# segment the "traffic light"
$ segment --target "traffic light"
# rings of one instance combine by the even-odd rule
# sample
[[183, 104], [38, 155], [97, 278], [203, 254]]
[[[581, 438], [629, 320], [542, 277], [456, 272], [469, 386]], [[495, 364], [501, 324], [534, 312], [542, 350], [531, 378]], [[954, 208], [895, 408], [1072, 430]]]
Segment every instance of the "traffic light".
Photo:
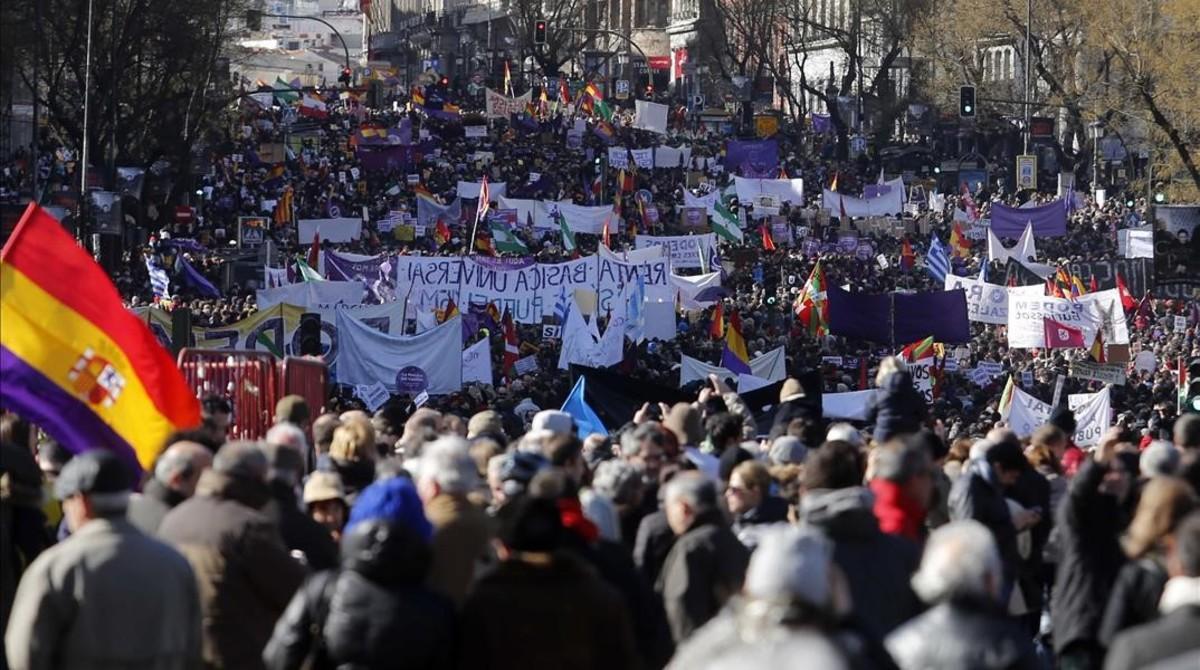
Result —
[[442, 76], [439, 80], [439, 85], [444, 89], [449, 88], [449, 80], [448, 76]]
[[253, 31], [257, 31], [261, 30], [261, 24], [262, 12], [259, 10], [255, 10], [251, 9], [246, 11], [246, 25], [248, 30]]
[[348, 67], [344, 67], [341, 71], [337, 80], [346, 86], [350, 86], [352, 81], [352, 70]]
[[303, 356], [322, 356], [321, 333], [321, 318], [318, 313], [306, 312], [301, 315], [298, 328], [299, 354]]
[[959, 115], [963, 118], [973, 118], [976, 114], [976, 90], [974, 86], [968, 85], [960, 86], [959, 105]]
[[544, 20], [537, 20], [534, 25], [534, 30], [533, 43], [536, 45], [545, 45], [547, 42], [547, 22]]
[[1183, 405], [1180, 412], [1195, 412], [1200, 413], [1200, 358], [1191, 359], [1187, 369], [1186, 388]]
[[1154, 200], [1156, 204], [1164, 204], [1167, 200], [1165, 185], [1162, 181], [1154, 183]]

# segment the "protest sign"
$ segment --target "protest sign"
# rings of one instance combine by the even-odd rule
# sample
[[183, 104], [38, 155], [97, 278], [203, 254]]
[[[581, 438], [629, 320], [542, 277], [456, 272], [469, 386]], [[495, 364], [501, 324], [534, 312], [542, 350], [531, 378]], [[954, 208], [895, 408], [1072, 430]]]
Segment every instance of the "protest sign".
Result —
[[467, 138], [483, 138], [487, 137], [487, 126], [464, 126], [464, 136]]
[[344, 243], [357, 240], [361, 237], [362, 229], [362, 220], [358, 217], [342, 217], [338, 218], [312, 219], [298, 219], [297, 224], [298, 239], [307, 244], [318, 234], [321, 240], [337, 243]]
[[[1073, 394], [1068, 397], [1068, 405], [1075, 415], [1077, 427], [1073, 437], [1074, 443], [1079, 446], [1095, 446], [1111, 425], [1111, 403], [1109, 386], [1098, 392], [1090, 394]], [[1053, 407], [1017, 387], [1014, 392], [1008, 420], [1011, 429], [1021, 438], [1029, 437], [1037, 428], [1049, 421]]]
[[286, 285], [278, 288], [258, 290], [256, 294], [258, 309], [263, 310], [282, 303], [304, 307], [311, 307], [321, 304], [361, 304], [366, 291], [365, 285], [360, 281], [310, 281]]
[[968, 319], [972, 321], [1005, 326], [1008, 322], [1008, 292], [1006, 287], [948, 273], [945, 278], [944, 286], [946, 290], [961, 289], [965, 292], [968, 311]]
[[1097, 363], [1090, 361], [1081, 360], [1070, 362], [1070, 376], [1077, 379], [1092, 380], [1114, 385], [1124, 385], [1126, 378], [1124, 364], [1115, 364]]
[[930, 357], [919, 361], [912, 362], [908, 364], [908, 369], [912, 377], [913, 388], [919, 393], [927, 405], [933, 403], [933, 379], [931, 371], [934, 359]]
[[523, 357], [514, 362], [513, 367], [514, 372], [519, 375], [531, 374], [538, 369], [538, 364], [536, 355], [532, 355]]
[[526, 104], [531, 100], [532, 88], [516, 98], [506, 96], [489, 88], [486, 90], [485, 105], [485, 113], [488, 118], [503, 118], [508, 119], [511, 115], [523, 112]]
[[[784, 347], [779, 347], [750, 360], [749, 365], [752, 375], [767, 380], [772, 383], [782, 380], [786, 375], [786, 359]], [[722, 379], [736, 378], [738, 376], [725, 368], [708, 364], [686, 355], [681, 355], [680, 380], [680, 388], [695, 380], [707, 380], [709, 374], [715, 374]]]
[[593, 256], [562, 263], [536, 264], [526, 261], [516, 264], [480, 257], [422, 257], [400, 256], [396, 258], [397, 272], [396, 294], [405, 295], [412, 291], [410, 300], [417, 304], [444, 304], [448, 298], [454, 298], [458, 304], [494, 302], [501, 313], [509, 310], [517, 322], [529, 324], [541, 323], [543, 317], [552, 314], [560, 292], [581, 289], [599, 293], [600, 309], [624, 313], [624, 305], [617, 302], [623, 286], [642, 278], [648, 302], [673, 303], [667, 258], [660, 258], [639, 263], [629, 263]]
[[861, 198], [850, 196], [824, 189], [822, 196], [822, 209], [834, 216], [839, 216], [844, 209], [847, 216], [855, 218], [902, 214], [906, 193], [902, 177], [877, 186], [875, 197]]
[[[697, 235], [664, 236], [636, 235], [635, 240], [635, 249], [642, 250], [651, 247], [662, 247], [670, 261], [672, 269], [689, 268], [701, 268], [707, 270], [720, 270], [720, 260], [715, 232]], [[702, 268], [701, 262], [702, 258], [710, 267]]]
[[1027, 226], [1032, 226], [1033, 237], [1057, 237], [1066, 235], [1067, 211], [1063, 200], [1056, 200], [1048, 204], [1035, 207], [1011, 207], [1001, 202], [993, 203], [991, 209], [991, 229], [997, 237], [1016, 239], [1021, 236]]
[[355, 393], [366, 405], [369, 411], [374, 412], [385, 404], [390, 399], [391, 395], [385, 386], [379, 383], [371, 385], [362, 384], [355, 387]]
[[489, 385], [493, 384], [493, 378], [490, 347], [488, 338], [484, 338], [463, 350], [462, 361], [462, 384], [467, 384], [476, 382]]
[[803, 180], [798, 178], [792, 179], [763, 179], [735, 177], [735, 188], [740, 202], [749, 203], [758, 195], [771, 195], [776, 197], [779, 202], [798, 203], [804, 203], [803, 186]]
[[432, 329], [414, 336], [395, 336], [382, 333], [338, 310], [336, 323], [341, 351], [338, 363], [338, 383], [353, 385], [382, 383], [391, 392], [414, 394], [424, 391], [432, 395], [446, 394], [458, 391], [462, 386], [462, 332], [461, 317], [455, 317]]
[[1102, 327], [1101, 317], [1093, 305], [1075, 300], [1021, 295], [1010, 292], [1008, 296], [1008, 336], [1010, 348], [1041, 348], [1046, 346], [1045, 337], [1045, 320], [1050, 319], [1056, 322], [1082, 331], [1084, 341], [1088, 343], [1094, 341], [1096, 332]]

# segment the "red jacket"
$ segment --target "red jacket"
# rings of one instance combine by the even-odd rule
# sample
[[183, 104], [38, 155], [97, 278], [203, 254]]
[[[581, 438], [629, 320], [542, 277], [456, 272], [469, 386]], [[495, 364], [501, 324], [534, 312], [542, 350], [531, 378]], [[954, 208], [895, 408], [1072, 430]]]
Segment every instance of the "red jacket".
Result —
[[920, 543], [924, 536], [924, 523], [927, 511], [921, 504], [909, 498], [897, 483], [877, 477], [870, 482], [870, 488], [875, 497], [873, 511], [879, 522], [881, 530], [885, 533], [898, 535]]

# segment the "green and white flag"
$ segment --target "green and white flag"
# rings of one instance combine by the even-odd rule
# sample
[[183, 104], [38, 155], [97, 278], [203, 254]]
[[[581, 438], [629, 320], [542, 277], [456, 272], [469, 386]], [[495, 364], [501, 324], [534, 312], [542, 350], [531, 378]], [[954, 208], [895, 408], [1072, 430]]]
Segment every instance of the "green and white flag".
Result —
[[562, 212], [557, 209], [554, 214], [557, 217], [563, 240], [563, 246], [565, 251], [570, 252], [576, 251], [577, 247], [573, 231], [571, 231]]
[[274, 86], [274, 94], [277, 100], [286, 105], [297, 102], [300, 98], [300, 93], [293, 88], [290, 84], [277, 77]]
[[740, 227], [737, 217], [722, 203], [718, 203], [714, 205], [715, 216], [712, 217], [711, 222], [713, 232], [728, 241], [738, 243], [743, 242], [744, 238], [743, 232]]
[[300, 276], [302, 281], [325, 281], [318, 271], [309, 266], [303, 259], [297, 258], [297, 264]]
[[496, 251], [501, 252], [524, 254], [530, 253], [527, 246], [518, 238], [504, 221], [494, 218], [490, 222], [490, 229], [492, 237], [493, 245]]

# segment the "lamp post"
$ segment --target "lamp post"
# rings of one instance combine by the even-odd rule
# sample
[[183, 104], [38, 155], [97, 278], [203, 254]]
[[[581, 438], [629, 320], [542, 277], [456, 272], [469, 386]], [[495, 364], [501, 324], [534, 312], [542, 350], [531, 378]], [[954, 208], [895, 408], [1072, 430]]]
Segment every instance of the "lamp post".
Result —
[[1099, 172], [1100, 156], [1099, 141], [1104, 135], [1104, 126], [1102, 122], [1097, 121], [1089, 124], [1093, 141], [1093, 194], [1095, 195], [1100, 189], [1100, 176]]

